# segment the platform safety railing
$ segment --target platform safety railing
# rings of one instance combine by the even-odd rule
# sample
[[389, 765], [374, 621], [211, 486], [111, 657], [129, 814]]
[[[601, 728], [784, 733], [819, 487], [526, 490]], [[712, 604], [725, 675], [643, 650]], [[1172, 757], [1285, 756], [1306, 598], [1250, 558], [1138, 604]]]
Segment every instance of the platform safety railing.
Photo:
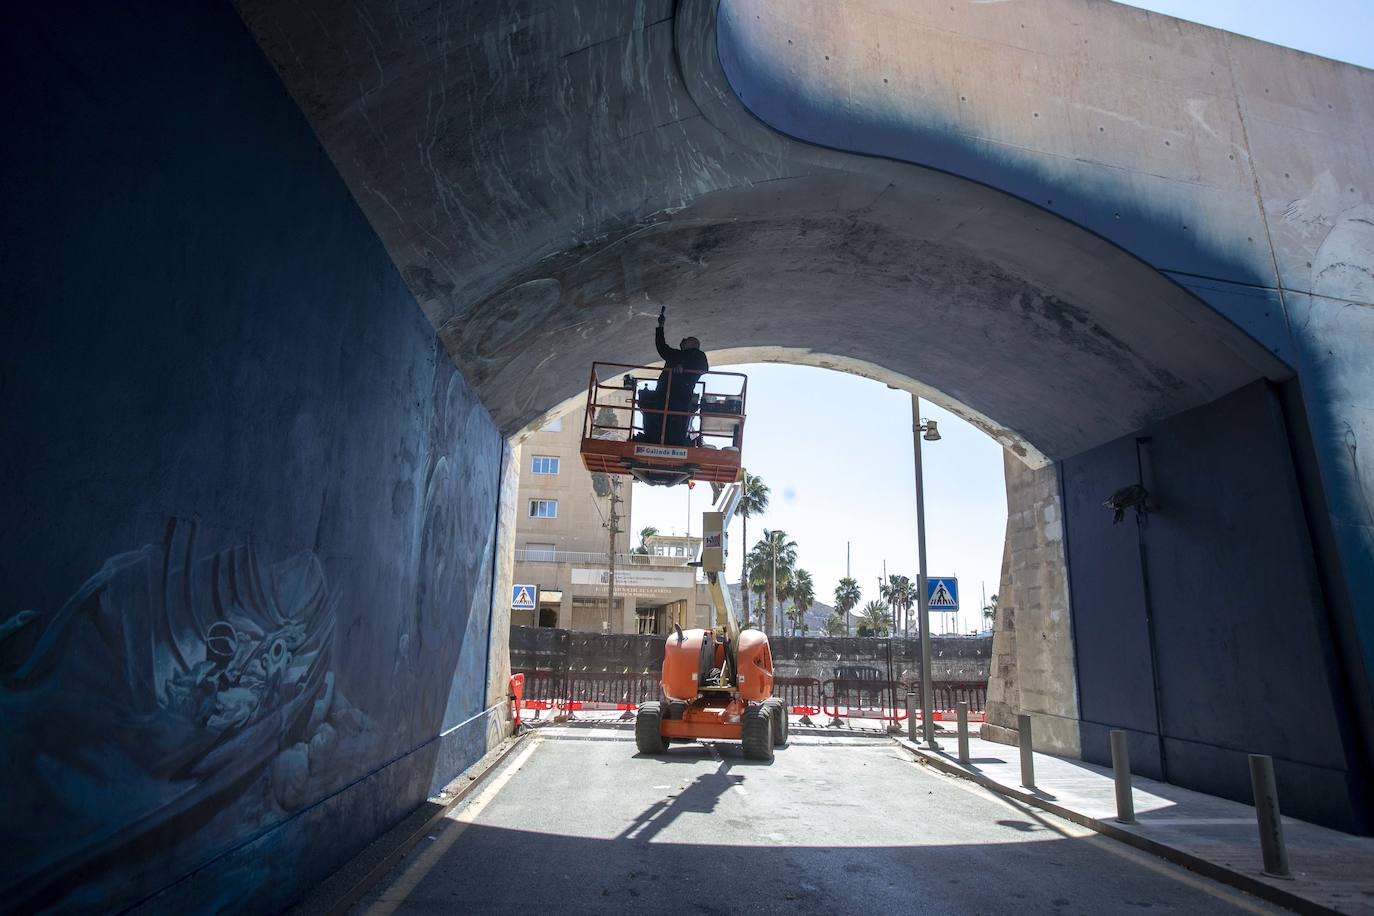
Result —
[[[651, 442], [666, 443], [669, 416], [686, 417], [689, 437], [704, 444], [710, 439], [719, 448], [742, 449], [748, 377], [741, 373], [710, 371], [699, 373], [637, 365], [596, 362], [592, 366], [582, 438], [628, 440], [639, 434]], [[648, 386], [659, 378], [661, 373], [667, 373], [670, 388], [674, 374], [694, 375], [692, 406], [686, 410], [670, 408], [665, 395], [661, 402]], [[622, 424], [621, 413], [628, 413], [628, 423]]]

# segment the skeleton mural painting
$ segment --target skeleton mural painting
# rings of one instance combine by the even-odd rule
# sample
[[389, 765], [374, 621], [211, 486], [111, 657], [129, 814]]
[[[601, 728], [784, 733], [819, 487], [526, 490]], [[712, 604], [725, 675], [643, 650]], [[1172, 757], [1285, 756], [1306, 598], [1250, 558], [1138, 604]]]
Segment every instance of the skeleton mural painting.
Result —
[[[0, 709], [14, 750], [0, 764], [3, 782], [41, 787], [41, 792], [0, 795], [0, 820], [29, 826], [23, 864], [0, 874], [0, 896], [12, 903], [45, 903], [69, 874], [98, 864], [135, 835], [148, 838], [172, 826], [194, 833], [188, 844], [209, 852], [228, 839], [225, 822], [215, 818], [227, 806], [242, 806], [241, 817], [264, 826], [334, 787], [337, 761], [367, 735], [368, 719], [337, 687], [332, 669], [336, 630], [335, 603], [318, 560], [307, 550], [271, 562], [252, 544], [201, 552], [194, 523], [172, 522], [163, 542], [112, 557], [61, 607], [50, 612], [21, 611], [0, 626]], [[117, 792], [111, 790], [111, 770], [120, 773]]]

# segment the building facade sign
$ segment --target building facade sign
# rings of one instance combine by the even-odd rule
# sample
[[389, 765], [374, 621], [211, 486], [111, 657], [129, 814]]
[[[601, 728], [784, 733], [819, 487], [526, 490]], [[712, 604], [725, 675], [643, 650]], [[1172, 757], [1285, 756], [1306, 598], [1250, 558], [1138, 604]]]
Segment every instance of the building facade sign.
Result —
[[[690, 569], [616, 569], [616, 594], [637, 597], [669, 597], [676, 591], [695, 588], [695, 572]], [[604, 568], [575, 568], [571, 572], [573, 585], [583, 587], [576, 590], [585, 592], [588, 587], [603, 589], [607, 587], [609, 580], [609, 571]]]

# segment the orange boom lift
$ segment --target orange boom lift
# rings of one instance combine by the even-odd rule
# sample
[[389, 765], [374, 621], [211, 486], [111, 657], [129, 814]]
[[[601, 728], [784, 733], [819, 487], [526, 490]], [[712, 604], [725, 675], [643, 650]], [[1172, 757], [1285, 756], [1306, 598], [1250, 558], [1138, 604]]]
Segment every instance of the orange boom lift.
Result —
[[773, 664], [767, 635], [758, 629], [740, 629], [724, 579], [727, 529], [743, 493], [742, 475], [722, 491], [714, 510], [704, 514], [702, 555], [699, 563], [706, 575], [716, 615], [715, 627], [684, 630], [678, 625], [666, 637], [661, 683], [664, 701], [643, 703], [636, 714], [635, 733], [637, 750], [645, 754], [663, 753], [673, 741], [710, 740], [741, 741], [746, 758], [771, 761], [775, 750], [788, 740], [788, 709], [780, 699], [772, 696]]
[[[629, 475], [647, 484], [670, 486], [696, 480], [728, 485], [740, 475], [748, 377], [741, 373], [709, 371], [698, 376], [686, 409], [673, 410], [653, 384], [663, 370], [654, 367], [598, 362], [592, 368], [580, 450], [585, 468], [594, 473]], [[683, 440], [669, 441], [670, 417], [688, 417]], [[670, 379], [676, 370], [666, 370]]]
[[[724, 579], [728, 528], [743, 496], [741, 457], [748, 378], [741, 373], [709, 372], [699, 374], [686, 410], [671, 409], [659, 387], [648, 386], [659, 378], [659, 368], [595, 362], [591, 371], [581, 449], [584, 465], [593, 473], [628, 475], [651, 485], [672, 485], [699, 480], [711, 482], [718, 495], [714, 510], [704, 513], [702, 554], [697, 563], [705, 573], [716, 615], [714, 627], [683, 630], [679, 624], [666, 637], [661, 683], [663, 700], [640, 705], [635, 720], [636, 747], [643, 754], [663, 753], [673, 741], [708, 740], [742, 741], [746, 758], [772, 761], [775, 748], [787, 743], [789, 709], [773, 693], [773, 664], [767, 635], [756, 629], [740, 627]], [[669, 441], [669, 416], [688, 416], [682, 441]]]

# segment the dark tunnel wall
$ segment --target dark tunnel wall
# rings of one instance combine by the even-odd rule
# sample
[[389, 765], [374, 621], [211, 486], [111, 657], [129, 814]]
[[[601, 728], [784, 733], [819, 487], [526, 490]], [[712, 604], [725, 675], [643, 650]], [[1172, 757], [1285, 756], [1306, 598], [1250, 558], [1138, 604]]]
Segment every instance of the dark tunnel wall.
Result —
[[0, 537], [0, 910], [114, 911], [147, 898], [161, 912], [279, 909], [486, 750], [485, 678], [502, 437], [460, 376], [298, 111], [229, 5], [152, 3], [7, 6], [0, 63], [7, 120], [2, 184], [5, 333], [0, 341], [0, 492], [6, 516]]
[[[1284, 813], [1347, 830], [1367, 832], [1374, 827], [1346, 692], [1313, 556], [1279, 398], [1269, 383], [1259, 382], [1219, 400], [1063, 462], [1062, 472], [1084, 760], [1110, 764], [1108, 729], [1129, 729], [1133, 769], [1155, 778], [1247, 802], [1251, 797], [1246, 754], [1273, 755]], [[1102, 501], [1119, 488], [1142, 480], [1159, 505], [1139, 526], [1132, 510], [1115, 526]]]

